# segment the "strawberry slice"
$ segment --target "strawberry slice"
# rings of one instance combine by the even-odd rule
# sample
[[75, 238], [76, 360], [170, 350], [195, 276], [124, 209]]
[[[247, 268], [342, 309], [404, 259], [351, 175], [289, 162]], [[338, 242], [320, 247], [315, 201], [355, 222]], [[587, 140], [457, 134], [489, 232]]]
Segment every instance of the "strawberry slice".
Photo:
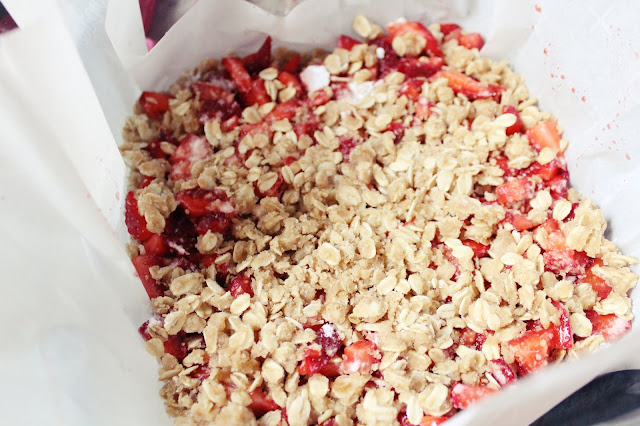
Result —
[[164, 235], [168, 246], [171, 251], [179, 255], [183, 256], [188, 254], [194, 250], [197, 240], [197, 233], [193, 224], [186, 214], [182, 207], [178, 207], [175, 211], [171, 213], [167, 219], [163, 235]]
[[415, 116], [421, 120], [425, 120], [432, 115], [432, 107], [435, 105], [426, 99], [428, 98], [421, 98], [414, 104], [415, 112]]
[[406, 57], [400, 59], [397, 66], [398, 71], [406, 75], [408, 78], [423, 77], [427, 78], [432, 76], [442, 68], [444, 64], [444, 59], [440, 57], [431, 57], [426, 60], [415, 58]]
[[455, 408], [464, 409], [475, 403], [485, 397], [496, 392], [496, 390], [483, 386], [474, 386], [458, 383], [453, 386], [451, 393], [452, 403]]
[[386, 27], [389, 34], [389, 41], [391, 42], [394, 38], [408, 33], [412, 33], [416, 36], [423, 38], [426, 41], [425, 50], [429, 55], [442, 57], [443, 55], [437, 40], [433, 35], [424, 25], [419, 22], [396, 22], [387, 25]]
[[483, 37], [478, 33], [473, 33], [463, 34], [462, 29], [455, 29], [447, 34], [444, 39], [446, 41], [453, 39], [457, 40], [458, 44], [468, 49], [476, 48], [479, 50], [483, 47], [484, 43]]
[[477, 335], [477, 333], [472, 330], [468, 328], [463, 328], [465, 329], [462, 329], [460, 334], [459, 343], [466, 346], [474, 346], [476, 341]]
[[498, 186], [496, 189], [497, 201], [504, 206], [520, 201], [532, 198], [534, 194], [534, 188], [528, 177], [522, 177], [524, 178], [515, 179]]
[[344, 349], [342, 366], [342, 370], [348, 374], [358, 372], [365, 374], [369, 373], [373, 365], [381, 360], [381, 356], [375, 343], [367, 340], [361, 340], [351, 344]]
[[136, 199], [133, 191], [130, 191], [125, 198], [125, 221], [129, 234], [136, 239], [140, 241], [145, 241], [153, 235], [147, 228], [147, 222], [143, 215], [139, 214], [137, 199]]
[[258, 51], [243, 58], [242, 62], [247, 71], [251, 73], [256, 73], [270, 66], [271, 62], [271, 44], [272, 40], [270, 36], [268, 36]]
[[338, 39], [336, 47], [341, 48], [348, 50], [350, 50], [356, 45], [361, 44], [362, 43], [353, 38], [346, 35], [341, 35]]
[[237, 275], [231, 282], [229, 286], [229, 291], [234, 298], [236, 298], [242, 294], [248, 294], [253, 298], [254, 294], [251, 284], [251, 278], [245, 275]]
[[265, 116], [265, 122], [270, 123], [281, 120], [294, 118], [299, 110], [301, 105], [300, 101], [295, 99], [291, 99], [285, 102], [277, 104], [271, 112]]
[[462, 240], [462, 244], [472, 249], [476, 258], [482, 258], [487, 256], [488, 255], [488, 251], [490, 247], [488, 246], [469, 239], [464, 239], [466, 240]]
[[592, 334], [601, 334], [607, 342], [610, 342], [618, 339], [626, 334], [631, 328], [631, 321], [625, 320], [619, 317], [614, 314], [602, 315], [593, 310], [591, 310], [584, 313], [592, 324], [593, 329]]
[[523, 231], [531, 229], [536, 225], [525, 216], [521, 214], [514, 210], [508, 210], [505, 214], [504, 222], [510, 223], [517, 231]]
[[256, 104], [261, 105], [265, 103], [270, 102], [270, 98], [264, 86], [264, 82], [260, 79], [252, 80], [241, 59], [227, 57], [222, 60], [223, 65], [229, 73], [239, 92], [242, 102], [245, 107], [251, 106]]
[[176, 199], [184, 208], [187, 213], [190, 217], [201, 217], [208, 213], [220, 212], [226, 214], [235, 214], [235, 207], [225, 191], [221, 189], [207, 190], [199, 188], [194, 188], [176, 193]]
[[445, 36], [456, 30], [460, 30], [461, 28], [458, 24], [452, 23], [441, 23], [440, 26], [440, 32]]
[[281, 67], [282, 71], [292, 73], [296, 73], [298, 70], [300, 65], [301, 59], [301, 58], [300, 54], [295, 54]]
[[211, 370], [210, 366], [206, 365], [200, 365], [200, 366], [190, 373], [190, 377], [192, 377], [202, 381], [209, 377], [211, 372]]
[[540, 330], [531, 330], [525, 331], [518, 337], [508, 342], [518, 364], [519, 370], [521, 374], [528, 374], [546, 365], [547, 365], [550, 352], [552, 348], [552, 343], [554, 339], [554, 332], [550, 329], [542, 329]]
[[552, 342], [552, 347], [558, 349], [570, 349], [573, 345], [573, 335], [570, 324], [569, 315], [563, 304], [557, 301], [553, 301], [552, 303], [560, 312], [560, 322], [558, 326], [553, 327], [554, 333], [554, 338]]
[[152, 234], [150, 238], [146, 240], [143, 244], [144, 245], [146, 254], [150, 254], [158, 256], [163, 256], [167, 255], [169, 251], [169, 247], [163, 235], [156, 234]]
[[258, 417], [262, 416], [268, 412], [278, 410], [282, 408], [261, 389], [258, 388], [249, 393], [252, 403], [247, 407], [252, 410], [255, 416]]
[[524, 125], [516, 108], [512, 106], [504, 105], [502, 109], [503, 113], [504, 114], [508, 113], [512, 114], [516, 116], [516, 122], [512, 125], [506, 128], [506, 136], [510, 136], [517, 133], [523, 133]]
[[438, 72], [430, 79], [435, 80], [439, 78], [444, 78], [448, 80], [448, 85], [455, 93], [459, 93], [464, 95], [471, 100], [484, 99], [493, 99], [498, 101], [505, 87], [499, 85], [487, 84], [482, 83], [475, 79], [461, 72], [449, 69], [445, 69]]
[[552, 120], [547, 120], [527, 130], [526, 133], [530, 143], [537, 151], [541, 151], [543, 148], [547, 147], [558, 151], [560, 146], [560, 140], [561, 138], [557, 128], [557, 123]]
[[258, 183], [256, 180], [254, 183], [254, 191], [257, 196], [261, 198], [268, 197], [273, 197], [280, 198], [286, 189], [287, 185], [284, 180], [280, 172], [278, 172], [277, 177], [275, 182], [269, 189], [264, 192], [260, 191], [258, 187]]
[[492, 360], [488, 367], [488, 371], [497, 382], [502, 386], [503, 386], [516, 380], [516, 375], [506, 362], [501, 358]]
[[132, 262], [139, 277], [150, 299], [156, 298], [164, 295], [164, 290], [163, 285], [153, 278], [149, 270], [150, 267], [160, 265], [161, 263], [161, 259], [154, 255], [148, 254], [146, 255], [142, 255], [132, 258]]
[[[382, 78], [391, 72], [396, 70], [396, 67], [399, 60], [399, 56], [395, 52], [392, 47], [390, 42], [384, 37], [380, 37], [373, 40], [369, 44], [375, 45], [379, 47], [384, 50], [384, 54], [383, 58], [378, 61], [378, 74], [380, 78]], [[338, 96], [335, 97], [338, 99]]]
[[602, 279], [593, 272], [593, 268], [597, 266], [601, 266], [604, 264], [600, 258], [596, 258], [592, 266], [587, 269], [585, 276], [578, 281], [589, 283], [600, 299], [605, 299], [612, 292], [612, 287], [608, 284], [606, 280]]
[[140, 95], [139, 103], [144, 113], [154, 119], [161, 119], [164, 113], [169, 110], [169, 101], [174, 98], [170, 94], [155, 92], [145, 91]]

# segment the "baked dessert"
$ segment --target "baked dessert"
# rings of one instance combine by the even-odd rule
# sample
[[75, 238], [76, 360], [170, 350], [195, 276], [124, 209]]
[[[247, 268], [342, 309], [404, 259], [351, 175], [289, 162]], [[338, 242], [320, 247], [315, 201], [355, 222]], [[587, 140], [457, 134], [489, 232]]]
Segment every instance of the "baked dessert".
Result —
[[353, 28], [363, 41], [342, 35], [333, 52], [271, 52], [271, 38], [253, 55], [205, 61], [164, 93], [144, 91], [124, 129], [123, 157], [133, 172], [125, 207], [126, 223], [133, 240], [128, 250], [156, 314], [140, 328], [148, 351], [160, 361], [161, 394], [177, 424], [346, 425], [435, 425], [478, 400], [548, 364], [589, 352], [623, 335], [631, 326], [631, 303], [628, 294], [638, 279], [626, 266], [637, 261], [623, 254], [603, 235], [607, 225], [601, 210], [570, 186], [561, 127], [550, 114], [539, 110], [521, 78], [504, 61], [494, 62], [480, 56], [483, 36], [463, 31], [458, 25], [396, 21], [383, 28], [358, 15]]

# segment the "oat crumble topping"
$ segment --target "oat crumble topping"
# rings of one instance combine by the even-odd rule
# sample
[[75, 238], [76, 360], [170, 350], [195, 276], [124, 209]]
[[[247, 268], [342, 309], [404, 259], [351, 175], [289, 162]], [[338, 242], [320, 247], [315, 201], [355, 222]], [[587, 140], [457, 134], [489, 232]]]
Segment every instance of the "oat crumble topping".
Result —
[[603, 236], [607, 225], [600, 209], [569, 186], [561, 128], [550, 114], [539, 110], [524, 83], [505, 61], [493, 62], [479, 55], [483, 37], [452, 24], [393, 23], [384, 28], [359, 15], [353, 25], [362, 42], [342, 35], [334, 52], [315, 51], [308, 55], [278, 50], [272, 59], [270, 38], [253, 56], [205, 61], [164, 93], [144, 92], [124, 130], [123, 157], [132, 170], [132, 189], [126, 199], [126, 223], [134, 241], [127, 247], [156, 314], [140, 328], [149, 353], [159, 358], [161, 394], [177, 425], [391, 425], [437, 425], [482, 397], [549, 363], [579, 356], [623, 335], [632, 326], [630, 293], [638, 278], [627, 268], [637, 260], [623, 254]]

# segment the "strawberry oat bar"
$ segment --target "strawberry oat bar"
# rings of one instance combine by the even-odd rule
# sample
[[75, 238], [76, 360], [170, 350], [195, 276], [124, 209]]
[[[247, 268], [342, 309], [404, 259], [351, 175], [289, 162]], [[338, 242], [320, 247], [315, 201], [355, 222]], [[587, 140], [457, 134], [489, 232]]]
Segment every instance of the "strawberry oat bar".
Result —
[[160, 361], [161, 395], [177, 425], [276, 425], [436, 425], [498, 389], [552, 362], [575, 358], [623, 335], [631, 327], [631, 302], [627, 294], [638, 279], [626, 266], [636, 262], [603, 236], [606, 226], [602, 211], [570, 186], [561, 127], [550, 114], [539, 111], [520, 77], [503, 61], [495, 63], [478, 55], [484, 39], [453, 24], [390, 23], [385, 29], [358, 15], [353, 27], [363, 41], [341, 35], [333, 52], [297, 53], [280, 51], [272, 57], [270, 39], [253, 55], [204, 61], [195, 71], [177, 81], [167, 93], [144, 92], [124, 130], [123, 157], [132, 170], [132, 189], [126, 197], [126, 224], [134, 241], [127, 247], [156, 314], [140, 328], [147, 350]]

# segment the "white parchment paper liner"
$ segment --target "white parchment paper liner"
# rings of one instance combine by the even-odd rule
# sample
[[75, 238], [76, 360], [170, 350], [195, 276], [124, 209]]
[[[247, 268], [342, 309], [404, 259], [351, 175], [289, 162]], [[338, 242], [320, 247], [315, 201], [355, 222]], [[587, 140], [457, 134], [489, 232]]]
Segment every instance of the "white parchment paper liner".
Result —
[[[122, 247], [126, 234], [121, 211], [126, 171], [115, 146], [120, 130], [140, 89], [164, 89], [180, 74], [208, 56], [220, 57], [232, 49], [241, 53], [257, 48], [267, 32], [281, 44], [296, 48], [331, 47], [339, 33], [351, 34], [351, 20], [359, 12], [381, 23], [401, 17], [426, 21], [456, 21], [469, 30], [483, 32], [487, 41], [482, 53], [493, 59], [507, 59], [526, 77], [531, 93], [540, 98], [541, 107], [557, 116], [571, 145], [567, 154], [573, 185], [601, 205], [611, 227], [611, 237], [625, 253], [640, 257], [638, 214], [640, 186], [640, 147], [635, 136], [640, 117], [640, 29], [635, 25], [640, 6], [633, 2], [473, 1], [415, 1], [306, 0], [283, 18], [238, 0], [202, 0], [190, 9], [150, 53], [146, 53], [136, 0], [3, 1], [22, 29], [0, 37], [0, 126], [4, 133], [0, 166], [0, 232], [2, 236], [0, 272], [5, 303], [0, 312], [3, 326], [0, 332], [0, 424], [147, 425], [170, 424], [158, 399], [154, 361], [144, 351], [135, 329], [146, 317], [146, 298]], [[599, 373], [638, 366], [639, 333], [636, 328], [620, 342], [580, 361], [553, 366], [520, 382], [455, 417], [448, 424], [528, 424]], [[637, 315], [640, 293], [633, 294]]]

